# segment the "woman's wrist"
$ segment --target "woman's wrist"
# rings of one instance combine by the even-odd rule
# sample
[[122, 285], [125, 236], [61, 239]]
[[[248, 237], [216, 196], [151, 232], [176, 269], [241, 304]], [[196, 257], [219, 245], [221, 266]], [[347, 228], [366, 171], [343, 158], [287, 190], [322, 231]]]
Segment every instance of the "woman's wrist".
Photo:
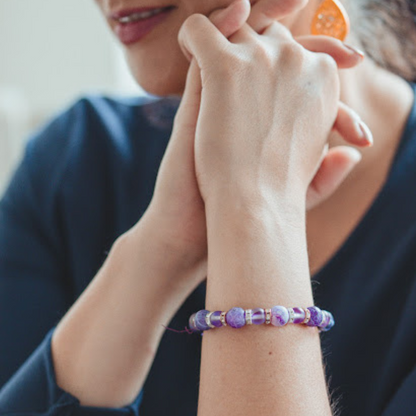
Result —
[[117, 268], [121, 266], [127, 269], [126, 276], [134, 275], [141, 292], [146, 291], [146, 302], [152, 310], [153, 315], [162, 318], [167, 322], [171, 319], [181, 305], [197, 286], [206, 276], [206, 259], [197, 259], [193, 254], [188, 252], [182, 247], [167, 237], [161, 228], [159, 223], [148, 217], [141, 220], [136, 226], [118, 238], [110, 252], [109, 265], [114, 262]]
[[293, 209], [281, 208], [279, 202], [273, 203], [253, 202], [246, 205], [234, 204], [224, 197], [221, 208], [211, 206], [207, 209], [208, 241], [210, 256], [207, 283], [207, 309], [214, 310], [237, 306], [250, 308], [263, 305], [267, 307], [278, 304], [310, 306], [313, 302], [308, 263], [305, 223], [305, 215], [300, 208]]
[[279, 221], [279, 217], [288, 224], [303, 231], [306, 219], [306, 193], [299, 187], [291, 186], [286, 189], [282, 189], [258, 186], [257, 187], [246, 184], [234, 184], [227, 183], [213, 187], [205, 199], [205, 206], [207, 221], [211, 218], [221, 219], [224, 215], [237, 219], [252, 219], [260, 222], [268, 217], [272, 217]]
[[[226, 311], [234, 307], [246, 309], [271, 308], [276, 305], [291, 307], [298, 306], [307, 307], [313, 305], [313, 300], [308, 263], [305, 218], [305, 209], [293, 199], [275, 198], [230, 198], [225, 195], [217, 200], [211, 199], [206, 207], [208, 235], [209, 261], [207, 284], [206, 309], [210, 311]], [[199, 408], [207, 409], [203, 414], [209, 414], [212, 409], [235, 414], [253, 414], [261, 407], [270, 413], [279, 408], [282, 414], [301, 414], [304, 399], [309, 405], [312, 414], [330, 414], [323, 369], [318, 329], [305, 326], [288, 325], [283, 328], [275, 328], [271, 325], [252, 325], [239, 329], [228, 327], [215, 329], [204, 334], [202, 352]], [[298, 393], [297, 385], [308, 386], [299, 396], [300, 400], [292, 400]], [[238, 397], [254, 397], [251, 401], [240, 401]], [[221, 385], [214, 383], [214, 379], [222, 379]]]
[[[201, 264], [205, 264], [207, 255], [206, 238], [204, 238], [204, 243], [193, 240], [192, 230], [188, 230], [192, 225], [189, 220], [187, 224], [183, 224], [182, 212], [174, 214], [168, 209], [158, 206], [161, 205], [152, 202], [140, 220], [127, 234], [137, 235], [140, 240], [141, 235], [146, 235], [147, 241], [151, 241], [151, 244], [161, 249], [169, 255], [169, 260], [174, 268], [186, 272], [191, 269], [200, 268]], [[175, 219], [175, 214], [179, 217]]]

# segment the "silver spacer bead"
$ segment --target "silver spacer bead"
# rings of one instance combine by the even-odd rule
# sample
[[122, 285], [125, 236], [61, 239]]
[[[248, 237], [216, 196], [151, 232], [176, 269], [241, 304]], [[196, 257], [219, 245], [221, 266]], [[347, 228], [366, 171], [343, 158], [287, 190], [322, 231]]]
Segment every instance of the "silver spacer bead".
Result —
[[301, 323], [304, 324], [305, 324], [309, 322], [311, 317], [311, 313], [310, 313], [309, 309], [305, 308], [301, 308], [305, 311], [305, 318], [303, 322]]
[[226, 311], [223, 311], [222, 313], [221, 311], [220, 320], [223, 326], [227, 326], [226, 320], [225, 319]]
[[196, 324], [195, 317], [196, 319], [196, 314], [194, 314], [196, 313], [192, 314], [191, 319], [192, 325], [195, 329], [196, 328]]
[[252, 325], [252, 309], [247, 309], [246, 311], [245, 309], [245, 314], [246, 324], [248, 325]]
[[264, 309], [265, 311], [265, 324], [270, 324], [271, 322], [271, 309]]
[[289, 316], [288, 324], [289, 324], [293, 323], [295, 316], [295, 314], [293, 308], [288, 308]]
[[205, 321], [207, 325], [211, 328], [215, 328], [215, 326], [211, 323], [210, 318], [213, 312], [209, 312], [205, 317]]

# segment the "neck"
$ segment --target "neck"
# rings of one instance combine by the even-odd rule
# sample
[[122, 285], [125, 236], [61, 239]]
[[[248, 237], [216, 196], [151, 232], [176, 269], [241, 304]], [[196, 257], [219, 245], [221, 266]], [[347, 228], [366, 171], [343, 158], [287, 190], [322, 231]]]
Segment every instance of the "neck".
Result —
[[[377, 66], [368, 58], [356, 68], [340, 71], [341, 93], [341, 101], [356, 111], [363, 120], [368, 125], [374, 136], [374, 146], [365, 149], [357, 148], [362, 154], [362, 160], [354, 169], [355, 173], [359, 171], [362, 172], [367, 169], [384, 155], [394, 152], [399, 142], [413, 103], [414, 98], [412, 88], [405, 80]], [[338, 135], [334, 132], [329, 139], [329, 147], [348, 144]]]

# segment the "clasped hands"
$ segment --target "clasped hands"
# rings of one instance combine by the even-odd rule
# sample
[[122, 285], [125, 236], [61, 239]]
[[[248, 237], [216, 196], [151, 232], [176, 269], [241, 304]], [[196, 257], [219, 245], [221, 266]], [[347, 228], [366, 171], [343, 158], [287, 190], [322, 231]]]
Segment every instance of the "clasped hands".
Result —
[[[334, 129], [349, 143], [363, 147], [371, 145], [371, 134], [364, 124], [364, 135], [359, 126], [359, 119], [355, 112], [339, 101], [340, 93], [338, 69], [356, 67], [363, 58], [338, 40], [322, 36], [304, 36], [294, 39], [289, 30], [277, 21], [280, 16], [292, 13], [304, 5], [296, 1], [282, 2], [274, 0], [260, 0], [251, 7], [249, 0], [236, 0], [225, 9], [215, 11], [208, 17], [198, 14], [191, 15], [181, 27], [178, 39], [183, 52], [190, 62], [185, 90], [175, 119], [172, 134], [158, 174], [153, 199], [142, 220], [154, 224], [165, 244], [172, 248], [189, 268], [207, 261], [207, 210], [226, 209], [233, 204], [252, 211], [262, 204], [276, 207], [277, 212], [284, 210], [304, 211], [316, 206], [335, 191], [360, 158], [360, 153], [349, 146], [339, 146], [328, 149], [328, 136]], [[188, 291], [200, 284], [206, 275], [186, 273]]]

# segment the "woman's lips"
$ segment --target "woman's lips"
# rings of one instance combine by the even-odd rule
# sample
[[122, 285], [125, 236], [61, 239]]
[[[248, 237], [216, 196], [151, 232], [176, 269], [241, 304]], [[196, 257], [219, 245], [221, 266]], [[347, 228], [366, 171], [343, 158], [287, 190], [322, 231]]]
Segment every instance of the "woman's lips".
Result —
[[126, 45], [130, 45], [137, 42], [152, 31], [151, 30], [164, 21], [173, 10], [173, 7], [167, 7], [159, 13], [144, 19], [123, 23], [118, 20], [138, 13], [147, 12], [158, 9], [158, 8], [135, 9], [135, 10], [122, 11], [111, 16], [117, 23], [115, 27], [115, 33], [121, 42]]

